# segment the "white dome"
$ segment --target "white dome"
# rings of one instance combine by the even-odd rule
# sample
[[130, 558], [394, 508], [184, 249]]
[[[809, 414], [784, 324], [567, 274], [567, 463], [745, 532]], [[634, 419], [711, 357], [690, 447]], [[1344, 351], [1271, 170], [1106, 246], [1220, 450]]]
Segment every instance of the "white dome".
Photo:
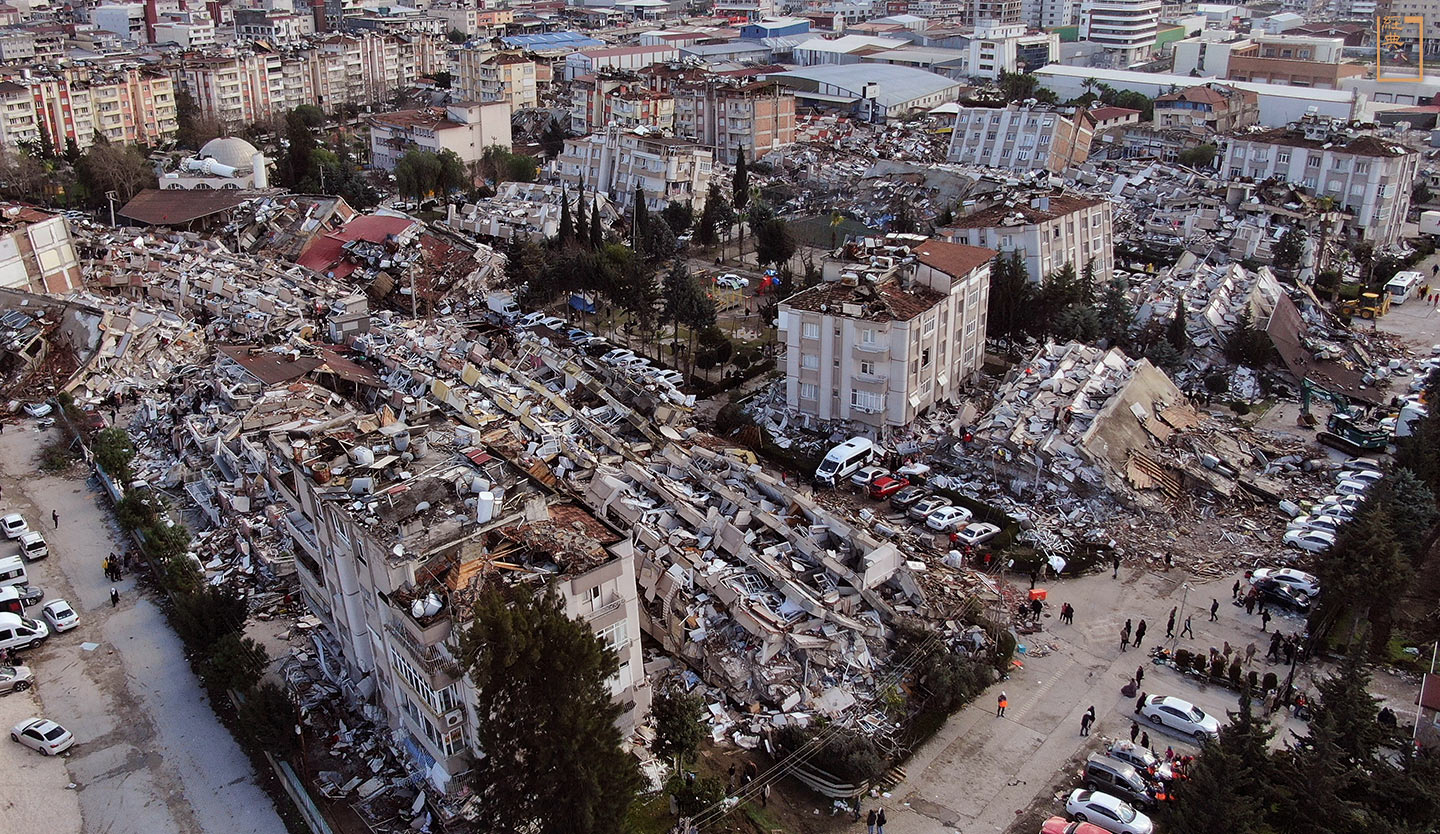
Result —
[[251, 169], [253, 158], [258, 151], [254, 146], [245, 140], [238, 137], [223, 137], [209, 140], [198, 153], [200, 159], [213, 158], [218, 162], [239, 169]]

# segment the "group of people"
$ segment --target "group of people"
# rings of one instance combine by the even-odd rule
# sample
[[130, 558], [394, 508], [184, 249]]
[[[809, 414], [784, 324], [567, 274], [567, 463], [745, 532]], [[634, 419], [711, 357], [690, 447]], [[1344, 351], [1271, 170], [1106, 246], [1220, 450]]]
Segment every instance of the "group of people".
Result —
[[1147, 630], [1147, 622], [1142, 618], [1137, 625], [1132, 626], [1132, 619], [1127, 619], [1121, 630], [1121, 652], [1125, 651], [1132, 645], [1131, 640], [1133, 632], [1133, 647], [1140, 648]]
[[111, 581], [120, 581], [123, 577], [123, 568], [122, 559], [113, 552], [104, 559], [102, 565], [106, 578]]

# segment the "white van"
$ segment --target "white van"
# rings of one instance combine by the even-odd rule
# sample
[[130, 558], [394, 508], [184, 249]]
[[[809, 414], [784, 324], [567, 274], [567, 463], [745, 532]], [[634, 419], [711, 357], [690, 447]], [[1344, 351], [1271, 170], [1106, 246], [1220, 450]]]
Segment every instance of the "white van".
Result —
[[817, 468], [815, 475], [816, 482], [824, 486], [834, 487], [838, 483], [869, 463], [877, 454], [877, 448], [871, 440], [861, 437], [853, 437], [830, 450]]
[[49, 629], [43, 622], [12, 613], [0, 613], [0, 649], [21, 649], [39, 646], [49, 635]]
[[19, 585], [25, 585], [29, 583], [29, 579], [24, 562], [18, 555], [12, 557], [0, 558], [0, 587]]
[[39, 533], [32, 531], [24, 534], [20, 537], [20, 553], [27, 560], [32, 562], [48, 556], [48, 545]]
[[1411, 271], [1403, 271], [1395, 274], [1385, 286], [1385, 292], [1389, 295], [1391, 304], [1397, 305], [1402, 304], [1414, 296], [1424, 281], [1422, 273]]

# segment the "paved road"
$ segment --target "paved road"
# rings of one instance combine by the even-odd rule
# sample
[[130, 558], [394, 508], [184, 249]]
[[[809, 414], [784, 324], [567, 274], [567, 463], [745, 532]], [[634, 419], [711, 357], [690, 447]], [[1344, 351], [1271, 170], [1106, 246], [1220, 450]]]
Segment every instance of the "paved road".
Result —
[[[1175, 672], [1149, 663], [1148, 648], [1164, 638], [1167, 613], [1185, 597], [1180, 570], [1168, 575], [1139, 574], [1122, 567], [1120, 579], [1112, 579], [1109, 573], [1051, 584], [1046, 633], [1029, 637], [1029, 644], [1054, 643], [1055, 652], [1025, 661], [1025, 667], [958, 714], [905, 766], [909, 777], [884, 802], [892, 834], [1002, 832], [1038, 797], [1053, 794], [1069, 774], [1061, 770], [1082, 751], [1129, 734], [1133, 700], [1119, 693], [1141, 663], [1146, 667], [1144, 689], [1150, 693], [1179, 695], [1218, 715], [1236, 707], [1235, 695], [1225, 688], [1200, 688]], [[1253, 668], [1283, 676], [1284, 667], [1264, 665], [1259, 616], [1249, 617], [1228, 602], [1233, 578], [1191, 588], [1188, 594], [1196, 639], [1180, 642], [1179, 647], [1203, 650], [1227, 640], [1240, 647], [1255, 639], [1261, 656]], [[1118, 634], [1126, 618], [1148, 620], [1148, 633], [1142, 648], [1120, 652]], [[1173, 745], [1177, 751], [1193, 750], [1193, 745], [1154, 727], [1141, 727], [1149, 732], [1152, 749]], [[1098, 721], [1089, 739], [1078, 736], [1081, 715], [1091, 704], [1097, 708]], [[1078, 609], [1073, 627], [1057, 624], [1059, 605], [1067, 600]], [[996, 718], [994, 698], [1002, 688], [1010, 701], [1005, 718]], [[1221, 598], [1220, 622], [1208, 623], [1208, 607], [1212, 597]], [[1270, 624], [1294, 632], [1302, 626], [1300, 620], [1281, 617]], [[1062, 800], [1052, 803], [1055, 814], [1063, 811]]]
[[[182, 654], [182, 645], [155, 604], [138, 594], [131, 579], [116, 584], [122, 602], [112, 610], [100, 562], [115, 546], [101, 494], [76, 478], [38, 476], [32, 459], [48, 438], [24, 422], [9, 424], [0, 439], [0, 478], [6, 511], [21, 511], [34, 529], [42, 530], [50, 545], [51, 557], [30, 566], [32, 582], [46, 589], [47, 598], [65, 597], [82, 617], [78, 629], [54, 637], [25, 658], [37, 677], [37, 712], [59, 721], [75, 733], [78, 743], [59, 771], [62, 760], [48, 760], [6, 741], [0, 749], [0, 811], [8, 801], [23, 811], [3, 818], [30, 820], [25, 829], [114, 834], [195, 834], [283, 834], [285, 830], [267, 794], [256, 784], [250, 763], [215, 716]], [[8, 719], [21, 703], [30, 693], [8, 698], [0, 712]], [[13, 791], [8, 776], [16, 769], [22, 780]], [[51, 522], [52, 509], [61, 515], [58, 531]], [[0, 551], [7, 556], [15, 547], [6, 543]], [[98, 644], [89, 652], [84, 643]]]

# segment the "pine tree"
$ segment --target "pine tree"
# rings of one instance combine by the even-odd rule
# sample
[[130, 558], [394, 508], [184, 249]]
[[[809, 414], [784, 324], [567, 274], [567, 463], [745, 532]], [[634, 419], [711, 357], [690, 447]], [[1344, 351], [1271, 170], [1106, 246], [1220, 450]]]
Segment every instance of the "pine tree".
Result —
[[1340, 760], [1349, 768], [1368, 768], [1374, 760], [1382, 738], [1380, 725], [1377, 720], [1378, 702], [1368, 691], [1370, 676], [1361, 665], [1357, 652], [1351, 652], [1334, 672], [1318, 683], [1319, 696], [1315, 704], [1306, 743], [1310, 743], [1324, 731], [1328, 731], [1327, 738], [1336, 746]]
[[1128, 282], [1122, 277], [1116, 276], [1107, 283], [1099, 301], [1098, 312], [1100, 323], [1101, 337], [1108, 340], [1111, 346], [1124, 346], [1129, 340], [1129, 332], [1134, 319], [1134, 312], [1128, 296]]
[[1186, 317], [1183, 306], [1177, 309], [1167, 326], [1166, 333], [1166, 340], [1177, 353], [1183, 354], [1189, 346]]
[[604, 244], [604, 236], [601, 224], [600, 213], [597, 196], [592, 203], [589, 225], [589, 242], [591, 247], [597, 249]]
[[633, 218], [631, 244], [632, 248], [638, 250], [642, 249], [644, 241], [648, 233], [649, 212], [644, 193], [643, 188], [637, 184], [634, 196]]
[[569, 205], [568, 195], [562, 191], [562, 199], [561, 214], [558, 232], [558, 241], [563, 246], [574, 242], [575, 233]]
[[[731, 203], [737, 215], [743, 219], [746, 215], [746, 211], [749, 195], [749, 185], [748, 168], [743, 149], [737, 151], [737, 158], [732, 181], [732, 190]], [[738, 259], [743, 263], [744, 257], [744, 223], [740, 224]]]
[[618, 834], [625, 829], [625, 816], [642, 782], [635, 758], [623, 748], [616, 722], [622, 708], [612, 700], [607, 680], [618, 671], [618, 657], [582, 622], [568, 618], [552, 586], [541, 593], [528, 584], [509, 585], [498, 580], [487, 584], [474, 605], [472, 621], [461, 636], [461, 659], [476, 689], [477, 745], [486, 755], [473, 764], [467, 781], [477, 797], [478, 828], [497, 831], [529, 831], [538, 834]]

